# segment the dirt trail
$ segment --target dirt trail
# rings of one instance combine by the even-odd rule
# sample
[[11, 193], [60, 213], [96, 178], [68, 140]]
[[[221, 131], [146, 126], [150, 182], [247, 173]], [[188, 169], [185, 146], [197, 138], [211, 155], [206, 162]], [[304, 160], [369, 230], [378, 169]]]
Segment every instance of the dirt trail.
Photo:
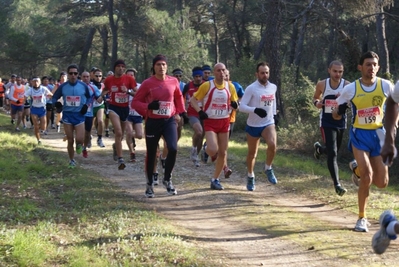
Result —
[[[89, 158], [85, 159], [80, 155], [76, 157], [79, 166], [96, 171], [100, 171], [102, 176], [106, 177], [122, 188], [136, 201], [142, 202], [150, 209], [167, 218], [173, 223], [183, 229], [182, 237], [189, 242], [194, 242], [202, 247], [211, 249], [214, 258], [219, 258], [220, 266], [365, 266], [396, 265], [395, 255], [385, 254], [382, 258], [371, 253], [370, 240], [377, 227], [375, 222], [370, 228], [370, 233], [361, 234], [352, 232], [353, 224], [356, 220], [356, 216], [330, 207], [323, 203], [304, 198], [300, 198], [284, 191], [281, 187], [268, 185], [263, 182], [258, 182], [255, 192], [248, 192], [245, 187], [245, 174], [233, 173], [230, 179], [221, 181], [225, 187], [225, 191], [214, 191], [209, 189], [209, 178], [213, 171], [213, 164], [209, 163], [196, 168], [189, 159], [189, 148], [181, 146], [173, 176], [173, 181], [178, 192], [178, 196], [168, 196], [165, 189], [161, 185], [155, 186], [155, 198], [147, 199], [144, 195], [145, 188], [144, 167], [144, 155], [145, 145], [143, 140], [137, 141], [137, 162], [133, 163], [128, 162], [125, 170], [119, 171], [116, 164], [112, 159], [112, 138], [104, 138], [105, 148], [98, 148], [93, 137], [93, 146], [89, 152]], [[351, 235], [364, 235], [364, 243], [359, 245], [359, 257], [348, 260], [323, 254], [314, 249], [305, 248], [295, 243], [288, 238], [277, 237], [267, 233], [267, 229], [259, 229], [243, 220], [239, 220], [229, 215], [235, 207], [245, 207], [246, 205], [264, 207], [283, 207], [297, 213], [302, 213], [319, 220], [327, 221], [343, 229], [348, 229], [348, 241]], [[66, 151], [66, 143], [61, 141], [62, 135], [51, 132], [45, 139], [44, 144]], [[127, 147], [124, 143], [124, 156], [128, 159]]]

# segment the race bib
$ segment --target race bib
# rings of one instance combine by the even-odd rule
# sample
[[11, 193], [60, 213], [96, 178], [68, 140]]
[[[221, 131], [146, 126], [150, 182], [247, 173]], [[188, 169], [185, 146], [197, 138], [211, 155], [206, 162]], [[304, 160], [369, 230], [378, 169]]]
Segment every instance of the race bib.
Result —
[[42, 96], [41, 95], [39, 96], [34, 96], [32, 97], [33, 101], [34, 104], [38, 104], [42, 103]]
[[215, 115], [213, 116], [216, 117], [220, 117], [222, 118], [228, 115], [228, 107], [226, 103], [222, 104], [223, 103], [212, 103], [210, 107], [211, 114]]
[[81, 102], [80, 96], [66, 96], [66, 106], [71, 106], [76, 107], [80, 106], [80, 102]]
[[379, 107], [372, 107], [370, 108], [361, 109], [357, 111], [358, 120], [359, 124], [363, 125], [372, 124], [377, 124], [382, 123], [382, 115], [380, 112], [380, 111]]
[[118, 87], [116, 86], [112, 86], [111, 89], [112, 92], [117, 92], [118, 91]]
[[115, 102], [118, 103], [127, 103], [128, 101], [128, 95], [125, 93], [116, 93], [115, 96]]
[[165, 116], [170, 117], [171, 115], [171, 113], [172, 103], [167, 101], [159, 101], [160, 106], [158, 110], [153, 110], [153, 114]]
[[324, 108], [325, 113], [332, 113], [338, 106], [337, 101], [335, 100], [329, 99], [325, 99], [325, 110]]
[[24, 99], [24, 92], [20, 93], [18, 93], [18, 99]]
[[272, 104], [274, 100], [274, 95], [260, 95], [260, 104], [259, 106], [261, 107], [272, 106]]

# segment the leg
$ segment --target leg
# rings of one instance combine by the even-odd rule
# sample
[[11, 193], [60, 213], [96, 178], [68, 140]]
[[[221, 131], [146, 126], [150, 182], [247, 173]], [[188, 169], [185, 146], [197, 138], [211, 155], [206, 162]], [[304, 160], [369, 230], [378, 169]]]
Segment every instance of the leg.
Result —
[[119, 115], [112, 111], [110, 111], [109, 116], [112, 124], [114, 128], [115, 140], [116, 153], [118, 158], [122, 158], [122, 140], [123, 134], [122, 127]]
[[[31, 118], [33, 123], [34, 129], [34, 133], [36, 137], [38, 142], [40, 141], [40, 126], [38, 121], [39, 119], [37, 115], [33, 115], [32, 113]], [[45, 118], [45, 115], [44, 116]]]
[[177, 148], [178, 132], [174, 118], [170, 118], [166, 123], [162, 134], [164, 137], [164, 148], [167, 147], [167, 156], [165, 162], [165, 167], [164, 180], [169, 181], [170, 181], [172, 172], [175, 164], [177, 152]]
[[265, 141], [267, 145], [266, 156], [265, 168], [265, 172], [267, 176], [269, 182], [273, 184], [277, 184], [277, 179], [274, 174], [272, 167], [271, 168], [276, 153], [276, 149], [277, 137], [276, 133], [275, 126], [276, 125], [272, 124], [263, 129], [262, 133], [261, 134], [262, 137]]
[[64, 128], [67, 139], [67, 149], [68, 155], [70, 160], [74, 160], [74, 126], [71, 124], [65, 124], [64, 122]]

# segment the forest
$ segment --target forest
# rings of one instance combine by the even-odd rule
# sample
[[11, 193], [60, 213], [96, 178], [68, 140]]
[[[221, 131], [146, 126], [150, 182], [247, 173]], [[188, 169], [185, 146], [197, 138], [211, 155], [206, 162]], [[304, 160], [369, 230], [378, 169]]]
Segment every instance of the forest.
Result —
[[317, 80], [326, 78], [328, 62], [338, 59], [343, 61], [345, 68], [345, 76], [349, 81], [358, 78], [357, 63], [362, 52], [373, 50], [379, 54], [381, 67], [379, 75], [394, 80], [398, 73], [399, 49], [399, 17], [398, 0], [195, 0], [36, 0], [2, 0], [0, 32], [2, 37], [0, 44], [0, 76], [6, 79], [13, 73], [26, 77], [48, 75], [55, 77], [71, 63], [78, 63], [81, 71], [90, 69], [94, 66], [100, 68], [105, 72], [112, 69], [113, 62], [117, 59], [124, 59], [128, 66], [138, 69], [137, 81], [142, 81], [150, 75], [151, 61], [155, 54], [163, 53], [168, 57], [169, 72], [178, 67], [184, 70], [184, 80], [190, 80], [192, 67], [223, 62], [230, 71], [232, 79], [242, 84], [244, 88], [254, 80], [255, 65], [259, 61], [267, 61], [271, 67], [270, 81], [278, 85], [278, 99], [281, 115], [286, 112], [283, 95], [294, 96], [304, 87], [313, 87]]

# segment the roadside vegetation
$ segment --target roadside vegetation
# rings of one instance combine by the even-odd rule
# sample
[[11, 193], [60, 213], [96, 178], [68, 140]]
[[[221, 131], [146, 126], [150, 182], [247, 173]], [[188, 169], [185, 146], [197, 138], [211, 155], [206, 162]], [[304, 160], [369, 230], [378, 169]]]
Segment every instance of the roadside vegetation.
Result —
[[[53, 151], [45, 146], [37, 146], [35, 139], [24, 133], [15, 133], [9, 121], [9, 116], [2, 113], [0, 119], [0, 262], [0, 266], [175, 266], [208, 266], [212, 264], [204, 252], [196, 248], [194, 244], [183, 241], [177, 234], [178, 230], [154, 212], [145, 209], [142, 204], [135, 202], [120, 189], [115, 187], [109, 180], [94, 173], [80, 168], [72, 170], [65, 168], [65, 155], [58, 151]], [[98, 166], [100, 173], [102, 166]]]

